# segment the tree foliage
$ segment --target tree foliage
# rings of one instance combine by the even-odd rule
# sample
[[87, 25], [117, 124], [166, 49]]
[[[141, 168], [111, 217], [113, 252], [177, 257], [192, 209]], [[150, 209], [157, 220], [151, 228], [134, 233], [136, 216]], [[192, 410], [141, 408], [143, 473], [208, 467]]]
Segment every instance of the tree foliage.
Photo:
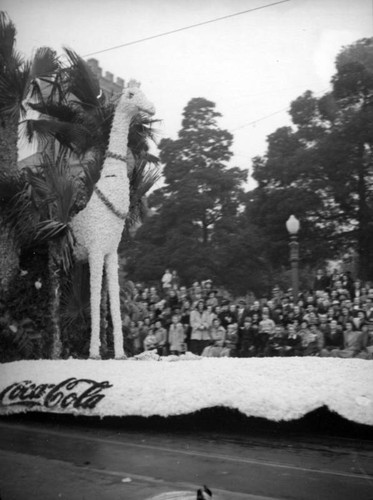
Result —
[[264, 266], [258, 257], [259, 237], [248, 231], [243, 211], [244, 205], [244, 184], [248, 173], [236, 167], [230, 167], [232, 135], [219, 127], [218, 120], [221, 115], [216, 111], [214, 103], [204, 98], [192, 98], [184, 108], [182, 126], [176, 139], [164, 139], [159, 143], [160, 160], [163, 165], [164, 185], [153, 193], [149, 200], [153, 213], [140, 229], [129, 253], [128, 266], [129, 276], [136, 280], [152, 281], [160, 278], [166, 267], [175, 268], [185, 283], [190, 283], [195, 280], [210, 278], [218, 285], [224, 285], [236, 293], [244, 293], [249, 289], [259, 286], [259, 271]]
[[314, 264], [326, 258], [334, 258], [351, 246], [357, 249], [360, 259], [360, 274], [366, 278], [373, 279], [373, 193], [372, 189], [373, 173], [373, 39], [363, 39], [342, 50], [336, 61], [336, 73], [332, 80], [332, 91], [317, 99], [309, 90], [291, 103], [290, 110], [293, 126], [280, 128], [268, 137], [268, 147], [265, 155], [254, 159], [254, 176], [259, 186], [252, 195], [248, 208], [253, 222], [262, 228], [263, 235], [268, 238], [268, 254], [272, 263], [277, 255], [279, 265], [284, 264], [287, 257], [287, 236], [284, 223], [292, 212], [301, 220], [302, 262]]

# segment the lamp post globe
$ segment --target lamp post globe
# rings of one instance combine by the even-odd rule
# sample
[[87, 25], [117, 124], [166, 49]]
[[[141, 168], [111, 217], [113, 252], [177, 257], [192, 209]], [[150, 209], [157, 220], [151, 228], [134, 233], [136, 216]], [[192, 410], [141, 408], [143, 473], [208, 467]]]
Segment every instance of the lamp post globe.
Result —
[[300, 226], [299, 220], [293, 215], [290, 215], [289, 219], [286, 222], [286, 226], [288, 231], [290, 235], [294, 235], [298, 233]]
[[288, 232], [290, 236], [289, 249], [290, 247], [290, 255], [291, 273], [292, 285], [293, 297], [294, 303], [297, 303], [299, 294], [299, 245], [297, 236], [300, 226], [300, 222], [294, 215], [290, 215], [289, 219], [286, 222], [286, 227]]

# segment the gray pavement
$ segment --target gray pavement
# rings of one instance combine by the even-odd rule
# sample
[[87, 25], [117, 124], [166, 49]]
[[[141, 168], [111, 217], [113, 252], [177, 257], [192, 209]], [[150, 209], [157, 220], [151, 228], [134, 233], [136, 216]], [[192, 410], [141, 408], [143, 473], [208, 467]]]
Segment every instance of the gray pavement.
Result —
[[78, 424], [63, 425], [32, 422], [18, 423], [1, 419], [0, 424], [0, 500], [46, 500], [58, 498], [73, 499], [98, 499], [145, 500], [159, 494], [174, 491], [194, 491], [205, 483], [214, 491], [214, 500], [373, 500], [373, 443], [369, 441], [318, 440], [305, 442], [252, 436], [228, 436], [220, 434], [139, 431], [96, 425], [92, 427]]

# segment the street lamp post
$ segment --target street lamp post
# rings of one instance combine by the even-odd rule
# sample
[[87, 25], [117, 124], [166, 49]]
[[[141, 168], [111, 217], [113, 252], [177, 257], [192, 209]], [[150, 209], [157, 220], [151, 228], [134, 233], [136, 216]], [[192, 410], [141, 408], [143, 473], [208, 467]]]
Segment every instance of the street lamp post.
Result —
[[295, 304], [298, 300], [299, 290], [299, 246], [298, 239], [297, 235], [299, 230], [300, 224], [294, 215], [291, 215], [286, 222], [286, 226], [290, 237], [290, 241], [289, 245], [290, 249], [290, 256], [291, 270], [292, 284], [293, 298]]

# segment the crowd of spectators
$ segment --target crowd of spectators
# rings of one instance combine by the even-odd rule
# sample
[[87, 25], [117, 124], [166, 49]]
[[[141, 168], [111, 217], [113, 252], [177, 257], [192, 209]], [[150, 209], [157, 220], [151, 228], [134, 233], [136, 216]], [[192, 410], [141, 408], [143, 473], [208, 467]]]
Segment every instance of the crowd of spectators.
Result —
[[189, 288], [181, 284], [177, 272], [166, 269], [159, 287], [137, 284], [135, 301], [139, 304], [141, 313], [130, 325], [130, 336], [133, 354], [138, 354], [144, 351], [155, 350], [161, 355], [177, 355], [189, 351], [197, 355], [215, 357], [319, 356], [328, 357], [373, 359], [373, 284], [352, 279], [349, 273], [334, 272], [330, 274], [318, 270], [312, 288], [301, 294], [295, 301], [290, 290], [284, 291], [275, 286], [270, 297], [254, 300], [227, 300], [213, 285], [211, 280], [196, 282]]

